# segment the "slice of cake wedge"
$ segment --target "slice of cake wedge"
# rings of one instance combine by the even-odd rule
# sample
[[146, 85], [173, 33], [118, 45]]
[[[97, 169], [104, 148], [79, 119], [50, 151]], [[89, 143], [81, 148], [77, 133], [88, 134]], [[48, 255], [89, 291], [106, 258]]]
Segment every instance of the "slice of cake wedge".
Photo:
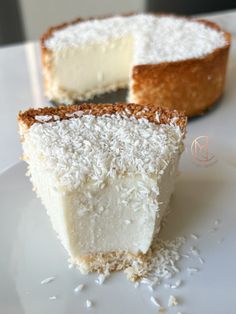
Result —
[[68, 252], [72, 263], [76, 264], [83, 273], [91, 271], [103, 271], [105, 267], [111, 271], [120, 270], [130, 266], [134, 257], [144, 258], [152, 243], [153, 238], [159, 231], [162, 218], [166, 213], [170, 197], [173, 191], [179, 159], [183, 149], [183, 140], [186, 128], [186, 118], [184, 114], [154, 106], [119, 103], [115, 104], [88, 104], [65, 106], [54, 108], [31, 109], [19, 113], [18, 120], [24, 155], [34, 188], [45, 206], [53, 227], [62, 243]]

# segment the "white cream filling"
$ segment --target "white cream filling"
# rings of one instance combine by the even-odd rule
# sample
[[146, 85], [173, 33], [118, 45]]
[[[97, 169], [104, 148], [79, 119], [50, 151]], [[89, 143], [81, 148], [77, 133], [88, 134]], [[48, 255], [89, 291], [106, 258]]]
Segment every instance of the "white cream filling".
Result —
[[52, 73], [54, 84], [61, 87], [73, 95], [79, 91], [80, 94], [85, 96], [92, 91], [95, 93], [99, 93], [101, 87], [109, 90], [118, 85], [125, 87], [128, 83], [128, 78], [130, 71], [131, 63], [133, 52], [133, 41], [131, 36], [127, 35], [123, 37], [115, 39], [111, 39], [102, 45], [96, 43], [89, 45], [84, 45], [80, 47], [64, 48], [58, 51], [58, 53], [54, 54], [52, 60], [53, 60]]
[[155, 233], [159, 231], [161, 220], [167, 208], [174, 185], [176, 168], [178, 164], [178, 155], [176, 160], [172, 161], [158, 181], [156, 176], [143, 179], [142, 177], [137, 175], [120, 178], [115, 178], [109, 181], [105, 182], [99, 187], [91, 182], [81, 186], [81, 188], [71, 192], [61, 192], [54, 188], [50, 178], [37, 164], [30, 163], [31, 180], [37, 192], [46, 208], [54, 229], [57, 233], [59, 238], [73, 260], [80, 257], [102, 252], [125, 251], [136, 254], [139, 252], [146, 253], [150, 246]]
[[152, 240], [158, 207], [157, 202], [157, 185], [155, 180], [149, 178], [145, 180], [138, 176], [133, 177], [115, 178], [102, 189], [90, 184], [85, 185], [80, 191], [76, 191], [66, 197], [65, 201], [66, 219], [69, 226], [71, 236], [70, 238], [71, 250], [74, 256], [88, 255], [99, 252], [126, 251], [136, 253], [140, 251], [145, 253], [148, 249]]
[[[56, 232], [63, 245], [70, 255], [69, 235], [65, 218], [65, 213], [63, 204], [64, 194], [62, 193], [58, 193], [57, 189], [55, 189], [54, 184], [50, 175], [41, 167], [39, 162], [34, 162], [29, 154], [29, 172], [31, 176], [30, 179], [34, 187], [38, 197], [40, 198], [44, 206], [46, 207], [47, 213], [49, 215], [53, 228]], [[32, 153], [33, 155], [33, 148]]]

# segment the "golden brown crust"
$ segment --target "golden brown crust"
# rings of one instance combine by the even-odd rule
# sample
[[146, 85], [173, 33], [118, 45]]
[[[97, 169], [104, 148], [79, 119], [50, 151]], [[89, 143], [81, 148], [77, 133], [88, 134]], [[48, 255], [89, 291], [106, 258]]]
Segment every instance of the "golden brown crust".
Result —
[[219, 48], [212, 53], [201, 59], [194, 59], [168, 63], [170, 62], [154, 65], [145, 65], [135, 66], [132, 73], [133, 83], [132, 87], [133, 91], [133, 97], [131, 100], [137, 103], [145, 101], [151, 103], [163, 104], [166, 108], [182, 110], [185, 111], [186, 115], [190, 117], [201, 113], [214, 104], [219, 97], [223, 94], [225, 81], [229, 47], [230, 46]]
[[147, 264], [150, 263], [152, 256], [152, 248], [150, 248], [146, 254], [141, 253], [135, 254], [129, 253], [124, 251], [120, 251], [104, 253], [98, 253], [87, 256], [81, 257], [70, 261], [74, 264], [79, 268], [82, 273], [95, 272], [101, 273], [112, 272], [120, 271], [125, 270], [132, 266], [134, 261], [138, 261], [140, 266], [143, 266], [139, 268], [143, 271], [139, 273], [134, 273], [128, 278], [132, 281], [138, 281], [147, 274], [147, 268], [148, 270]]
[[[170, 109], [176, 109], [185, 112], [188, 117], [201, 114], [214, 104], [223, 94], [227, 67], [228, 56], [231, 40], [231, 36], [228, 32], [224, 32], [218, 25], [208, 20], [197, 19], [191, 19], [217, 30], [223, 32], [226, 40], [225, 46], [217, 49], [203, 57], [199, 58], [185, 60], [172, 62], [166, 62], [159, 64], [154, 64], [138, 65], [133, 68], [132, 75], [131, 89], [130, 93], [131, 97], [129, 101], [137, 103], [148, 103], [163, 106]], [[45, 41], [52, 36], [54, 32], [70, 25], [82, 22], [87, 20], [81, 19], [77, 19], [69, 23], [65, 23], [49, 29], [41, 38], [42, 60], [44, 67], [49, 74], [50, 72], [48, 58], [50, 58], [51, 51], [45, 47]], [[45, 87], [48, 91], [50, 83], [45, 74]]]
[[[97, 116], [108, 114], [110, 115], [118, 113], [125, 113], [128, 117], [133, 116], [137, 118], [137, 119], [144, 118], [148, 119], [150, 122], [158, 124], [167, 124], [171, 123], [175, 117], [175, 122], [180, 128], [184, 130], [186, 126], [187, 119], [183, 112], [179, 112], [175, 110], [163, 109], [156, 105], [142, 105], [122, 103], [108, 104], [101, 104], [85, 103], [83, 104], [66, 106], [62, 105], [58, 107], [47, 107], [35, 109], [32, 108], [25, 111], [19, 113], [18, 118], [19, 122], [29, 128], [31, 126], [35, 123], [46, 123], [38, 121], [35, 116], [53, 116], [46, 122], [51, 122], [55, 121], [53, 117], [54, 115], [58, 117], [58, 120], [64, 120], [71, 119], [74, 115], [69, 115], [81, 111], [85, 114], [91, 114]], [[156, 114], [160, 115], [159, 116], [159, 121], [156, 120]]]
[[226, 44], [224, 47], [218, 48], [211, 53], [201, 58], [196, 58], [173, 62], [167, 62], [154, 65], [148, 64], [135, 66], [132, 73], [133, 83], [132, 88], [135, 96], [130, 100], [138, 103], [144, 101], [160, 104], [170, 109], [175, 109], [185, 111], [186, 115], [189, 117], [201, 114], [215, 103], [223, 94], [225, 81], [228, 57], [231, 39], [230, 33], [224, 31], [216, 24], [210, 21], [204, 20], [197, 20], [197, 21], [224, 33]]

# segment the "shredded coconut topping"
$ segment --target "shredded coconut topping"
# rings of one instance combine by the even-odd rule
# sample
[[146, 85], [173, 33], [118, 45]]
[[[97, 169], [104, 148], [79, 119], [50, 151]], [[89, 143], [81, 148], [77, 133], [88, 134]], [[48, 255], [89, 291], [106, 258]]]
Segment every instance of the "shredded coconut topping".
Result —
[[138, 64], [157, 63], [169, 61], [175, 61], [201, 57], [226, 44], [226, 41], [223, 32], [218, 31], [202, 23], [192, 20], [171, 16], [156, 16], [149, 14], [141, 14], [130, 16], [119, 16], [103, 19], [86, 21], [68, 26], [60, 30], [55, 31], [50, 38], [45, 41], [46, 47], [54, 51], [71, 47], [80, 47], [86, 44], [96, 44], [103, 43], [112, 38], [120, 38], [124, 36], [131, 35], [134, 40], [134, 49], [135, 53], [133, 63]]
[[[167, 240], [162, 240], [157, 237], [155, 237], [152, 244], [150, 252], [150, 256], [147, 257], [147, 261], [143, 262], [138, 259], [133, 261], [133, 265], [125, 270], [126, 275], [129, 279], [136, 278], [143, 278], [140, 282], [150, 286], [154, 286], [160, 284], [161, 280], [170, 278], [179, 273], [179, 269], [176, 266], [177, 261], [181, 258], [179, 251], [180, 247], [185, 243], [185, 239], [183, 237], [179, 237], [171, 241]], [[180, 281], [179, 285], [182, 283]]]
[[155, 306], [160, 307], [160, 303], [156, 300], [158, 299], [153, 296], [152, 297], [151, 295], [150, 300]]
[[199, 238], [199, 236], [197, 234], [193, 233], [192, 232], [190, 236], [195, 240], [198, 240]]
[[190, 267], [188, 267], [187, 270], [190, 275], [194, 274], [192, 273], [196, 273], [200, 270], [198, 268]]
[[94, 281], [99, 285], [103, 285], [104, 282], [106, 278], [104, 274], [102, 273], [100, 274], [99, 274], [97, 279]]
[[205, 262], [205, 260], [201, 257], [199, 257], [199, 262], [202, 264], [206, 263]]
[[36, 115], [35, 118], [37, 121], [42, 122], [47, 122], [51, 120], [52, 118], [52, 116], [46, 115]]
[[86, 302], [86, 306], [87, 308], [91, 308], [93, 305], [92, 301], [87, 299]]
[[53, 276], [51, 277], [45, 278], [45, 279], [41, 281], [41, 285], [49, 284], [50, 283], [54, 281], [55, 279], [55, 277]]
[[77, 293], [83, 290], [85, 286], [84, 284], [79, 284], [78, 286], [74, 288], [74, 292]]
[[[170, 125], [165, 124], [161, 125], [154, 124], [143, 118], [139, 119], [119, 114], [114, 115], [105, 115], [101, 116], [87, 115], [72, 119], [45, 123], [36, 123], [31, 126], [26, 134], [27, 140], [24, 145], [25, 154], [31, 156], [32, 159], [31, 164], [36, 165], [40, 163], [40, 168], [43, 168], [53, 180], [56, 190], [66, 190], [71, 191], [76, 189], [89, 180], [101, 186], [106, 180], [125, 175], [138, 174], [144, 178], [154, 175], [161, 176], [169, 161], [182, 151], [182, 146], [183, 134], [179, 127], [174, 124]], [[28, 153], [33, 147], [34, 153]]]
[[172, 289], [176, 289], [180, 287], [182, 283], [182, 281], [181, 280], [177, 280], [175, 283], [170, 285], [171, 290]]
[[95, 281], [97, 284], [102, 285], [106, 279], [106, 278], [110, 276], [109, 265], [107, 264], [104, 269], [104, 272], [99, 274], [97, 279]]
[[200, 255], [199, 249], [194, 246], [190, 248], [190, 251], [193, 255], [198, 256]]
[[170, 295], [168, 302], [168, 306], [171, 307], [178, 305], [178, 301], [177, 300], [173, 295]]

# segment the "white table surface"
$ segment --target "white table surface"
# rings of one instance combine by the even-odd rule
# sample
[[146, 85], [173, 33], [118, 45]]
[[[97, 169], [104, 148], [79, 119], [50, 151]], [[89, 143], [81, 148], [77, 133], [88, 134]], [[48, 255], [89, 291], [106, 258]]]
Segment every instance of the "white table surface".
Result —
[[[1, 105], [0, 114], [0, 172], [1, 172], [18, 162], [21, 155], [21, 148], [17, 131], [17, 121], [16, 121], [19, 110], [23, 110], [29, 107], [42, 106], [48, 104], [47, 100], [43, 96], [43, 90], [41, 66], [40, 55], [38, 43], [24, 43], [26, 44], [14, 45], [0, 48], [0, 107]], [[217, 22], [226, 30], [231, 32], [233, 37], [233, 44], [235, 47], [236, 39], [236, 8], [235, 10], [216, 14], [212, 14], [203, 16]], [[234, 62], [232, 56], [235, 49], [231, 49], [230, 63]]]

